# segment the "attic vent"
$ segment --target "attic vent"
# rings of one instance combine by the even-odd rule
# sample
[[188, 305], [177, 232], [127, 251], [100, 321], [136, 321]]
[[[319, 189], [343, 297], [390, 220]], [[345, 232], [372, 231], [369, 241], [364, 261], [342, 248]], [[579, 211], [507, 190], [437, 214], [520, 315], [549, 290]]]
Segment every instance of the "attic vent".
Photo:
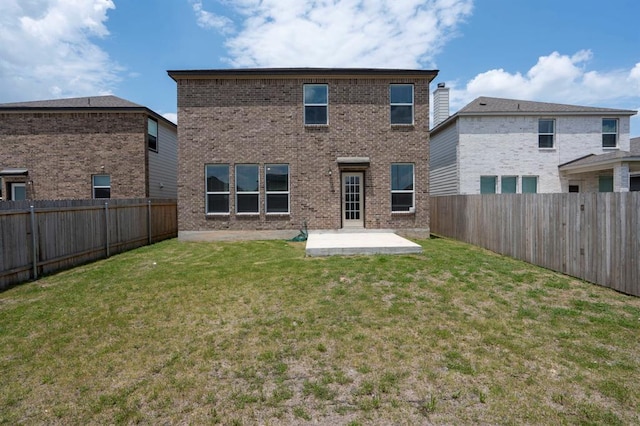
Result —
[[479, 105], [484, 106], [488, 105], [487, 104], [486, 102], [480, 102]]

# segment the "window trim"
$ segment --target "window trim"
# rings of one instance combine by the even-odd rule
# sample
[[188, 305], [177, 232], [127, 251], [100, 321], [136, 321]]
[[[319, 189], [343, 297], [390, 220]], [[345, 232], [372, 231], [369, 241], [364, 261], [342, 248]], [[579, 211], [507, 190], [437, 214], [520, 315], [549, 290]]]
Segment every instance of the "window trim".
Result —
[[[329, 85], [326, 83], [304, 83], [303, 86], [303, 122], [305, 126], [329, 126]], [[308, 86], [322, 86], [325, 88], [326, 96], [326, 103], [307, 103], [306, 98], [306, 92], [305, 88]], [[326, 110], [326, 121], [323, 123], [307, 123], [307, 107], [324, 107]]]
[[[264, 165], [264, 183], [265, 197], [264, 204], [265, 214], [270, 216], [285, 215], [290, 215], [291, 211], [291, 198], [290, 194], [291, 182], [291, 166], [287, 163], [269, 163]], [[287, 191], [277, 190], [279, 191], [268, 190], [268, 186], [267, 173], [270, 167], [274, 167], [277, 166], [287, 166]], [[269, 195], [274, 195], [276, 194], [280, 195], [285, 194], [287, 195], [287, 212], [269, 212]]]
[[[556, 148], [556, 119], [550, 118], [538, 118], [538, 148], [542, 150], [552, 150]], [[553, 131], [550, 133], [544, 133], [540, 131], [540, 125], [541, 121], [549, 121], [553, 123]], [[540, 139], [541, 136], [551, 136], [552, 143], [550, 147], [541, 146]]]
[[[415, 126], [415, 85], [411, 83], [391, 83], [389, 86], [389, 121], [392, 126]], [[393, 122], [391, 110], [392, 110], [393, 106], [411, 106], [411, 123], [397, 123]], [[392, 88], [400, 86], [411, 86], [411, 103], [392, 102]]]
[[[416, 209], [415, 188], [415, 163], [400, 162], [398, 163], [391, 163], [390, 168], [390, 177], [391, 183], [390, 187], [391, 207], [391, 213], [396, 214], [414, 214]], [[393, 189], [393, 166], [411, 166], [412, 170], [412, 190], [403, 190]], [[409, 192], [412, 196], [411, 205], [408, 210], [394, 210], [393, 197], [394, 194], [408, 194]]]
[[[149, 150], [155, 152], [159, 152], [159, 125], [157, 120], [151, 117], [148, 117], [147, 126], [147, 146]], [[155, 135], [152, 135], [149, 130], [149, 123], [151, 122], [155, 123], [156, 133]], [[155, 147], [151, 146], [150, 140], [151, 136], [155, 138]]]
[[[205, 197], [205, 214], [208, 216], [226, 216], [230, 215], [231, 206], [230, 187], [231, 189], [230, 172], [230, 165], [227, 163], [206, 163], [204, 173]], [[210, 166], [227, 166], [227, 176], [229, 189], [226, 191], [208, 191], [207, 174], [208, 176], [207, 168]], [[228, 210], [225, 212], [209, 212], [209, 196], [214, 194], [228, 195]]]
[[[108, 174], [96, 174], [92, 175], [92, 198], [95, 199], [110, 199], [111, 197], [111, 176]], [[96, 177], [108, 177], [109, 179], [109, 184], [108, 186], [102, 185], [96, 185], [95, 181]], [[96, 189], [108, 189], [109, 191], [109, 197], [96, 197]]]
[[[603, 149], [619, 149], [619, 118], [602, 118], [601, 125], [602, 145], [601, 145]], [[616, 128], [615, 132], [604, 132], [604, 124], [605, 120], [610, 120], [615, 122]], [[605, 146], [605, 135], [612, 135], [612, 133], [615, 137], [615, 146]]]
[[[243, 216], [255, 216], [260, 214], [260, 175], [259, 164], [251, 163], [241, 163], [235, 165], [235, 214]], [[255, 191], [241, 191], [238, 187], [239, 180], [238, 177], [238, 167], [242, 167], [251, 166], [255, 167], [258, 181], [257, 190]], [[257, 195], [258, 199], [257, 206], [257, 210], [253, 212], [239, 212], [238, 210], [239, 202], [238, 197], [241, 195]]]

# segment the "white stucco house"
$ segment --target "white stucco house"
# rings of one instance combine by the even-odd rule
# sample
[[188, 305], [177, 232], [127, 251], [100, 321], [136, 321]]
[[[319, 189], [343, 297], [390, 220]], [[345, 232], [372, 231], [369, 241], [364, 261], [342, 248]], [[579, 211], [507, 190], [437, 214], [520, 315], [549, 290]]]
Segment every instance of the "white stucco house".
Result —
[[434, 125], [430, 134], [430, 195], [498, 193], [621, 192], [638, 189], [640, 174], [640, 152], [632, 152], [630, 140], [630, 118], [636, 111], [548, 103], [487, 97], [477, 98], [453, 115], [449, 116], [449, 92], [441, 82], [434, 93]]

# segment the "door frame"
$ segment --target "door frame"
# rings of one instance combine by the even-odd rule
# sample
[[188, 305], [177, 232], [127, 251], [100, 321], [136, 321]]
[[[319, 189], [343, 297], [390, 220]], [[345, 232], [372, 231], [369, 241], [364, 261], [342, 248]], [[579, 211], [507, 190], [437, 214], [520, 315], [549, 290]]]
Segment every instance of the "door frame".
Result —
[[[342, 229], [360, 229], [364, 228], [365, 219], [365, 194], [364, 187], [365, 175], [364, 171], [342, 171], [340, 179], [341, 185], [341, 197], [340, 201], [341, 219]], [[346, 219], [347, 210], [346, 187], [345, 178], [349, 176], [355, 176], [359, 178], [358, 189], [359, 189], [357, 203], [358, 210], [356, 212], [358, 213], [359, 219]]]

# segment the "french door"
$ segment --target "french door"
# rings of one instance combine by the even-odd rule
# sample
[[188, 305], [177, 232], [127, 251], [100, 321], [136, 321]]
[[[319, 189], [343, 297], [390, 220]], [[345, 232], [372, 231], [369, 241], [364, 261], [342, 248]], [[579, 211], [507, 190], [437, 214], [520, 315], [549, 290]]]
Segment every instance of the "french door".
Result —
[[362, 172], [355, 172], [353, 173], [342, 173], [342, 222], [343, 228], [364, 228], [364, 181]]

